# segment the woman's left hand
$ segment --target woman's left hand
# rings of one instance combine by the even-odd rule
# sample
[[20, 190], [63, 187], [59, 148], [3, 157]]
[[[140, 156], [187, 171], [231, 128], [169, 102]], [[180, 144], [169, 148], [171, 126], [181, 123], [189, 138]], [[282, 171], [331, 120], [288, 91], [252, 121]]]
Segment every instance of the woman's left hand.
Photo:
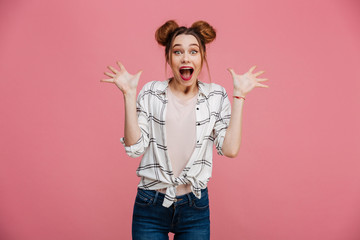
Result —
[[256, 67], [257, 66], [254, 66], [249, 69], [249, 71], [242, 75], [239, 75], [235, 73], [233, 69], [228, 68], [228, 70], [231, 74], [233, 79], [234, 90], [233, 88], [234, 95], [239, 95], [243, 97], [245, 97], [247, 93], [249, 93], [253, 88], [258, 87], [263, 87], [268, 88], [269, 86], [259, 83], [260, 82], [266, 81], [269, 79], [263, 78], [256, 78], [260, 75], [264, 73], [264, 71], [259, 71], [255, 73], [253, 73], [253, 72]]

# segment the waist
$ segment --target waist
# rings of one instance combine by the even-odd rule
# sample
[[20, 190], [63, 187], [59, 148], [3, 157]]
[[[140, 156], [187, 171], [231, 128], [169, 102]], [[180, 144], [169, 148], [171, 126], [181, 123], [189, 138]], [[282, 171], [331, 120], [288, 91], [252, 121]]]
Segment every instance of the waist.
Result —
[[[178, 186], [177, 185], [176, 192], [176, 196], [178, 196], [186, 194], [192, 192], [191, 189], [191, 184], [183, 184]], [[156, 191], [160, 192], [165, 194], [166, 192], [166, 188], [161, 188], [163, 189], [157, 189]]]
[[[156, 190], [147, 190], [139, 188], [137, 190], [139, 195], [146, 198], [150, 200], [152, 204], [157, 204], [162, 205], [166, 195]], [[198, 199], [195, 196], [192, 192], [181, 195], [177, 195], [174, 201], [174, 204], [179, 205], [185, 204], [187, 203], [192, 204], [194, 200]], [[208, 190], [206, 187], [205, 189], [201, 189], [201, 198], [206, 197], [208, 194]]]

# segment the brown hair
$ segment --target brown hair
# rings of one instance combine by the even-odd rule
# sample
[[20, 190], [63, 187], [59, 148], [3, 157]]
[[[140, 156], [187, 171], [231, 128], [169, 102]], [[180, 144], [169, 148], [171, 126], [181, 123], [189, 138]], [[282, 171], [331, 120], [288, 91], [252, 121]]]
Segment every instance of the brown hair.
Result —
[[[177, 36], [181, 34], [192, 35], [196, 38], [199, 43], [200, 47], [200, 53], [202, 57], [201, 60], [201, 68], [204, 60], [207, 67], [209, 73], [209, 69], [206, 57], [206, 45], [214, 40], [216, 36], [216, 31], [211, 25], [204, 21], [197, 21], [192, 24], [190, 28], [183, 26], [179, 27], [179, 25], [173, 20], [169, 20], [164, 24], [157, 29], [155, 33], [155, 38], [160, 45], [165, 46], [165, 54], [166, 62], [171, 65], [171, 59], [170, 54], [172, 50], [172, 45], [174, 40]], [[210, 72], [209, 75], [210, 78]]]

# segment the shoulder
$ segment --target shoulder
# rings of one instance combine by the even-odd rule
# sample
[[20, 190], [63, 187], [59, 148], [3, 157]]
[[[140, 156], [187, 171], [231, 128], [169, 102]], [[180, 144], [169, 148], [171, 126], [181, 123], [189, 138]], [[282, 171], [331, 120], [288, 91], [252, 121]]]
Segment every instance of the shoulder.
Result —
[[207, 83], [199, 82], [199, 85], [201, 89], [204, 93], [205, 95], [209, 97], [209, 96], [220, 95], [224, 97], [227, 97], [227, 93], [225, 88], [222, 86], [218, 84], [214, 83]]
[[164, 91], [167, 86], [168, 86], [168, 82], [166, 80], [164, 81], [152, 81], [148, 82], [143, 86], [142, 91], [152, 90], [155, 91]]
[[164, 81], [151, 81], [146, 83], [143, 87], [139, 93], [138, 97], [138, 101], [146, 101], [152, 104], [155, 102], [153, 101], [158, 101], [159, 99], [163, 104], [165, 100], [164, 98], [164, 94], [168, 85], [168, 81], [166, 80]]

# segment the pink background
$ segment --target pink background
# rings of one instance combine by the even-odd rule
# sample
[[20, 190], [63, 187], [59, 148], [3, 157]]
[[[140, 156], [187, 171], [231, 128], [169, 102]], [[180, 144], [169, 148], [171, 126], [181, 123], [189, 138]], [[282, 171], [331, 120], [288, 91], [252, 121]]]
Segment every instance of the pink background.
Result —
[[208, 48], [208, 57], [213, 82], [223, 85], [231, 96], [232, 82], [226, 67], [233, 67], [237, 73], [245, 73], [253, 64], [265, 72], [270, 89], [256, 88], [247, 97], [244, 107], [242, 145], [238, 158], [231, 159], [215, 155], [213, 176], [209, 184], [211, 207], [211, 239], [282, 240], [360, 240], [360, 113], [360, 3], [354, 0], [311, 0], [304, 1], [268, 0], [176, 1], [172, 0], [132, 1], [90, 1], [86, 0], [58, 1], [21, 1], [1, 0], [0, 5], [0, 132], [0, 240], [7, 240], [103, 240], [130, 239], [132, 210], [138, 181], [135, 171], [140, 160], [127, 157], [119, 140], [123, 133], [124, 112], [122, 95], [115, 85], [100, 82], [107, 65], [115, 66], [116, 60], [121, 60], [131, 74], [143, 69], [139, 90], [147, 81], [165, 79], [163, 49], [154, 40], [154, 30], [170, 18], [188, 26], [198, 19], [205, 19], [217, 29], [218, 37]]

